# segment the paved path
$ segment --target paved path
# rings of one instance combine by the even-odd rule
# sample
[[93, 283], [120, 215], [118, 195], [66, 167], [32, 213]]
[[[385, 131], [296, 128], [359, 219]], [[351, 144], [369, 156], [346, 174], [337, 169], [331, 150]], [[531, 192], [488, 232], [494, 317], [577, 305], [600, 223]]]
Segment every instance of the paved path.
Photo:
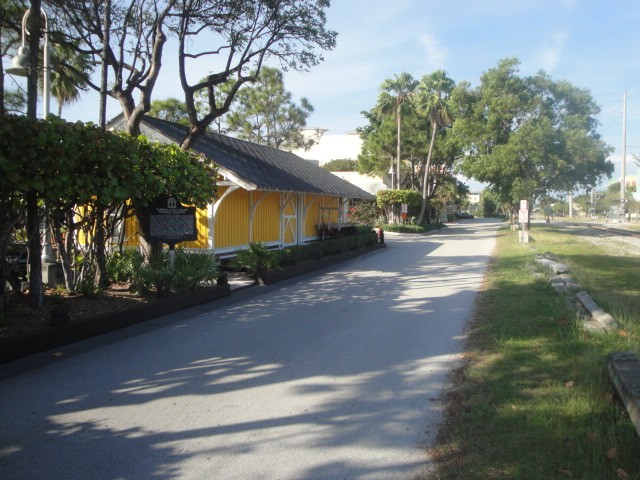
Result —
[[458, 357], [465, 325], [494, 243], [496, 224], [478, 220], [452, 226], [436, 236], [387, 235], [388, 249], [373, 253], [346, 264], [271, 287], [257, 287], [235, 293], [232, 298], [61, 349], [62, 355], [45, 354], [0, 368], [0, 477], [4, 479], [209, 479], [411, 479], [430, 468], [425, 448], [433, 441], [441, 413], [440, 397], [446, 374]]

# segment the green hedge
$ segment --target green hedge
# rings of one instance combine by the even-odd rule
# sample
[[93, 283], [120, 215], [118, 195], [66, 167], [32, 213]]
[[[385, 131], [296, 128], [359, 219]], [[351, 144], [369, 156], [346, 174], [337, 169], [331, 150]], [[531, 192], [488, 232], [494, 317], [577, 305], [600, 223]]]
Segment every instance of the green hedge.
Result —
[[374, 246], [377, 242], [377, 234], [368, 227], [359, 227], [357, 235], [315, 242], [305, 245], [294, 246], [279, 250], [269, 250], [267, 245], [263, 243], [251, 243], [247, 249], [239, 251], [237, 257], [232, 263], [234, 267], [246, 270], [249, 276], [256, 277], [263, 271], [267, 269], [280, 269], [298, 264], [307, 261], [320, 259], [324, 257], [343, 254]]

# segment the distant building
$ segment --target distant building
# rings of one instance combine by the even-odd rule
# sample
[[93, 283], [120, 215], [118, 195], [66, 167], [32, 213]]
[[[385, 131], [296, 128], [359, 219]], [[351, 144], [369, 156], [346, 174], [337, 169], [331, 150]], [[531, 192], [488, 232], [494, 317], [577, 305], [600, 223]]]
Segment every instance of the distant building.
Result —
[[305, 138], [315, 140], [311, 148], [307, 150], [301, 149], [292, 150], [292, 152], [302, 158], [318, 162], [320, 166], [332, 160], [339, 159], [346, 159], [357, 160], [362, 148], [362, 140], [356, 132], [349, 132], [345, 134], [337, 135], [327, 135], [328, 130], [321, 128], [309, 128], [302, 131]]
[[[302, 131], [305, 139], [311, 139], [315, 142], [309, 150], [296, 149], [291, 152], [302, 158], [321, 166], [333, 160], [344, 159], [357, 160], [362, 148], [362, 140], [356, 132], [350, 132], [339, 135], [329, 135], [327, 129], [319, 128], [309, 128]], [[379, 191], [391, 188], [391, 182], [389, 176], [376, 176], [363, 174], [353, 171], [345, 172], [331, 172], [336, 176], [343, 179], [369, 193], [374, 195]]]
[[356, 172], [330, 172], [334, 175], [350, 183], [371, 194], [374, 195], [381, 190], [387, 190], [391, 188], [391, 180], [389, 176], [379, 176], [367, 175]]
[[[638, 176], [640, 176], [640, 175], [636, 174], [637, 175], [627, 175], [625, 178], [625, 184], [627, 189], [634, 190], [636, 189], [638, 181]], [[612, 179], [611, 179], [609, 184], [611, 185], [617, 182], [621, 183], [622, 179], [621, 177], [616, 180]]]
[[471, 205], [477, 205], [481, 203], [482, 193], [480, 192], [470, 192], [467, 197]]

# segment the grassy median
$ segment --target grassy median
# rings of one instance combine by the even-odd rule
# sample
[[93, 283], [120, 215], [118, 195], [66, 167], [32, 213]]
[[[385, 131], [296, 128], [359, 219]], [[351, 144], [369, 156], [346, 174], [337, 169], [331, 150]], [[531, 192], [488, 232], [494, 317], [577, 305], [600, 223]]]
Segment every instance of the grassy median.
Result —
[[[601, 245], [583, 241], [580, 236], [546, 226], [532, 228], [530, 244], [519, 244], [517, 234], [504, 230], [499, 233], [498, 244], [479, 300], [476, 318], [469, 330], [467, 361], [453, 375], [451, 388], [445, 399], [447, 406], [446, 424], [441, 430], [437, 446], [432, 452], [438, 463], [437, 479], [549, 479], [558, 478], [599, 479], [640, 478], [640, 439], [624, 408], [617, 401], [606, 374], [605, 359], [607, 353], [616, 350], [640, 350], [640, 256], [636, 254], [613, 254], [605, 242]], [[535, 253], [554, 254], [558, 260], [568, 265], [575, 280], [623, 326], [619, 332], [607, 334], [586, 333], [577, 314], [549, 285], [548, 274], [533, 261]]]

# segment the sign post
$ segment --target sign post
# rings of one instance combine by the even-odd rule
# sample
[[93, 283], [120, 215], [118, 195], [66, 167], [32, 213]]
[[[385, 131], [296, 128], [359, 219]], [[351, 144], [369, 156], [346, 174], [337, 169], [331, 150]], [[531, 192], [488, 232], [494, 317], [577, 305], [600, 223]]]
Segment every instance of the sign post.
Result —
[[520, 227], [519, 237], [520, 243], [528, 243], [529, 241], [528, 229], [527, 228], [529, 211], [528, 210], [528, 200], [520, 200], [519, 221]]
[[401, 206], [401, 216], [404, 224], [406, 222], [408, 214], [408, 204], [404, 203], [402, 203]]
[[147, 210], [145, 230], [147, 237], [150, 241], [156, 241], [168, 244], [169, 248], [169, 256], [170, 266], [173, 270], [175, 259], [175, 245], [180, 242], [197, 240], [196, 215], [196, 207], [185, 207], [173, 197], [159, 199], [149, 206]]

